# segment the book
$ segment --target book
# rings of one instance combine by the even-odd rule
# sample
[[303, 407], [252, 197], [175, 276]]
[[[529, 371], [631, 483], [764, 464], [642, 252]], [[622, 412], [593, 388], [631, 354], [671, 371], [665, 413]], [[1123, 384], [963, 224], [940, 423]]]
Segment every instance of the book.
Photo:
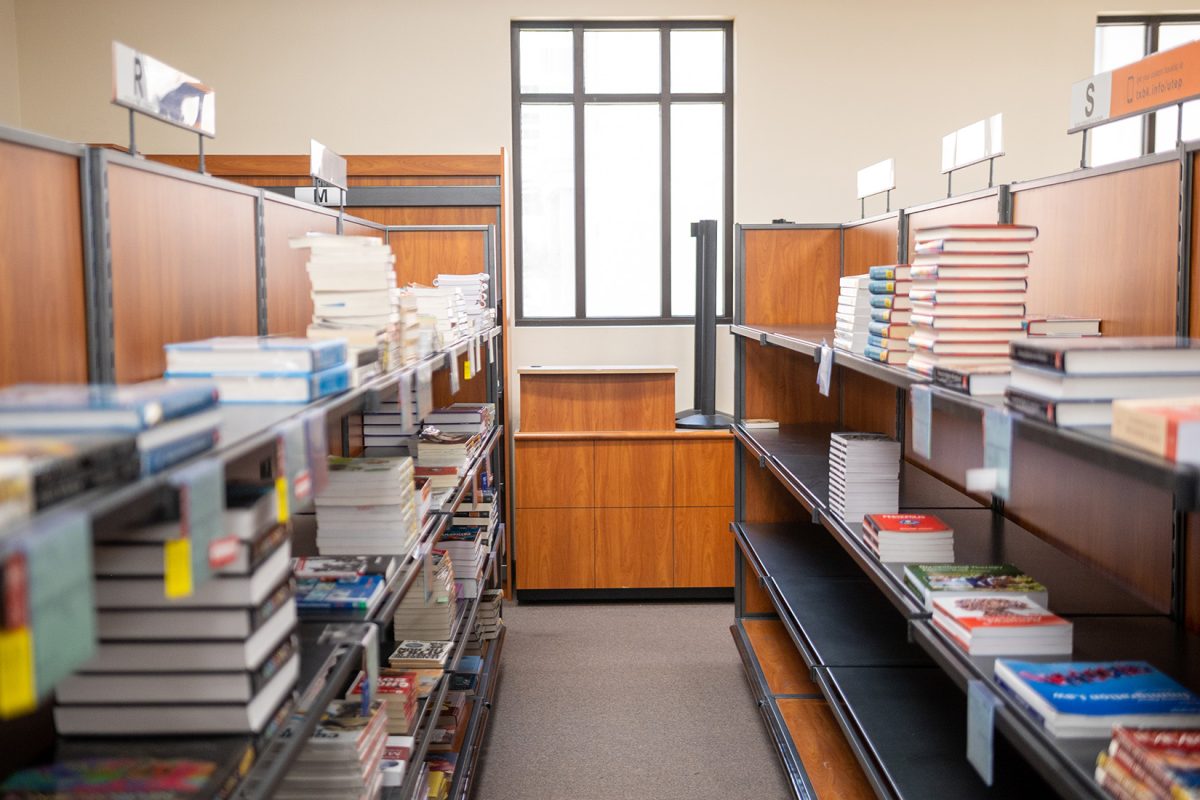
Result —
[[1038, 237], [1037, 226], [1013, 224], [953, 224], [919, 229], [914, 232], [914, 239], [917, 244], [939, 240], [1002, 241], [1015, 241], [1030, 242]]
[[907, 295], [876, 294], [870, 296], [869, 305], [873, 308], [879, 309], [912, 310], [911, 298]]
[[102, 800], [121, 798], [125, 800], [167, 800], [171, 798], [204, 798], [217, 796], [229, 774], [236, 771], [236, 764], [223, 765], [215, 761], [186, 758], [158, 758], [143, 756], [124, 756], [69, 759], [60, 760], [48, 765], [31, 767], [12, 774], [0, 786], [0, 791], [7, 800], [26, 800], [75, 797]]
[[[165, 567], [162, 543], [126, 541], [115, 538], [105, 543], [96, 542], [93, 552], [93, 565], [96, 573], [108, 577], [164, 576]], [[248, 575], [290, 536], [289, 528], [284, 525], [276, 525], [265, 530], [252, 541], [242, 541], [234, 537], [222, 537], [209, 543], [209, 561], [214, 575]]]
[[939, 330], [1005, 332], [1012, 332], [1019, 338], [1023, 321], [1020, 316], [1012, 315], [996, 317], [958, 316], [944, 313], [934, 314], [918, 313], [914, 312], [911, 317], [911, 322], [916, 327]]
[[901, 296], [910, 294], [911, 281], [895, 280], [872, 280], [867, 287], [871, 295], [892, 295]]
[[903, 310], [870, 308], [870, 320], [873, 322], [891, 323], [901, 325], [910, 325], [911, 311]]
[[917, 329], [909, 338], [909, 344], [915, 349], [920, 349], [933, 354], [944, 354], [954, 356], [993, 356], [1008, 357], [1010, 343], [1006, 340], [994, 341], [965, 340], [958, 338], [943, 340], [941, 336], [925, 329]]
[[1012, 353], [1014, 359], [1023, 363], [1041, 366], [1071, 375], [1157, 375], [1200, 374], [1200, 341], [1171, 337], [1082, 337], [1069, 339], [1057, 338], [1033, 338], [1014, 343]]
[[868, 326], [868, 332], [873, 335], [879, 337], [901, 339], [905, 339], [913, 333], [913, 327], [909, 325], [887, 322], [881, 322], [871, 321]]
[[742, 420], [739, 424], [744, 428], [752, 430], [757, 429], [779, 429], [779, 422], [776, 420], [761, 418], [750, 418]]
[[368, 575], [381, 576], [386, 580], [393, 576], [397, 568], [397, 559], [393, 556], [346, 556], [330, 557], [301, 557], [292, 559], [292, 572], [298, 579], [335, 580], [352, 579]]
[[1200, 396], [1169, 399], [1117, 400], [1112, 403], [1111, 434], [1113, 439], [1177, 463], [1200, 464]]
[[965, 303], [945, 304], [913, 299], [913, 323], [917, 323], [918, 317], [932, 317], [987, 318], [988, 326], [1004, 327], [1004, 323], [996, 324], [996, 318], [1015, 318], [1018, 330], [1023, 323], [1024, 305], [1017, 303], [991, 304], [975, 304]]
[[972, 369], [955, 369], [948, 367], [935, 367], [932, 376], [934, 384], [959, 392], [975, 396], [991, 396], [1002, 395], [1010, 383], [1011, 375], [1010, 367], [1005, 364], [989, 367], [979, 367]]
[[1025, 299], [1025, 291], [948, 291], [940, 289], [913, 288], [910, 293], [915, 308], [920, 308], [922, 303], [934, 303], [940, 306], [984, 306], [1021, 305]]
[[350, 386], [351, 366], [343, 363], [318, 372], [272, 373], [205, 373], [199, 376], [169, 371], [163, 375], [169, 382], [185, 384], [197, 379], [217, 384], [223, 403], [306, 403], [347, 390]]
[[1024, 597], [981, 594], [968, 597], [936, 597], [933, 603], [933, 624], [969, 655], [1068, 655], [1072, 652], [1073, 624]]
[[912, 354], [906, 349], [894, 350], [886, 347], [882, 347], [868, 343], [864, 350], [863, 354], [868, 358], [881, 363], [895, 365], [905, 365], [909, 360]]
[[934, 239], [917, 243], [913, 251], [918, 254], [951, 254], [974, 253], [1027, 253], [1031, 249], [1028, 240], [1016, 239], [980, 239], [959, 238], [955, 239]]
[[355, 577], [330, 580], [322, 578], [301, 578], [296, 581], [296, 603], [302, 615], [307, 615], [312, 612], [344, 612], [347, 617], [366, 617], [382, 597], [385, 583], [384, 577], [376, 574], [367, 574]]
[[1063, 738], [1083, 738], [1109, 735], [1114, 725], [1154, 727], [1200, 727], [1200, 698], [1145, 661], [1038, 663], [1001, 658], [996, 661], [994, 676], [1001, 688], [1040, 723], [1050, 735]]
[[933, 265], [942, 266], [946, 265], [967, 266], [1024, 266], [1029, 264], [1029, 254], [1025, 253], [958, 252], [954, 253], [918, 253], [911, 259], [913, 268]]
[[884, 266], [874, 266], [870, 267], [868, 274], [872, 281], [877, 281], [881, 280], [890, 281], [905, 281], [909, 280], [910, 267], [907, 265], [888, 265]]
[[1027, 264], [1001, 265], [975, 265], [938, 263], [913, 266], [910, 273], [913, 280], [944, 280], [979, 279], [989, 280], [1025, 279], [1028, 272]]
[[184, 386], [161, 381], [149, 381], [144, 383], [120, 385], [63, 385], [22, 384], [0, 389], [0, 433], [38, 433], [139, 432], [210, 409], [218, 403], [217, 387], [210, 381]]
[[281, 336], [262, 336], [258, 337], [219, 337], [198, 341], [168, 344], [164, 346], [167, 374], [190, 375], [253, 373], [312, 373], [324, 371], [346, 363], [346, 342], [335, 340], [314, 341], [309, 339]]
[[875, 335], [869, 333], [867, 337], [867, 346], [884, 350], [899, 351], [905, 351], [909, 349], [907, 338], [892, 338]]
[[1101, 398], [1070, 400], [1058, 400], [1048, 399], [1010, 387], [1005, 392], [1005, 401], [1009, 408], [1028, 416], [1048, 422], [1060, 427], [1086, 427], [1111, 425], [1113, 416], [1111, 399]]
[[867, 513], [894, 513], [898, 510], [899, 496], [900, 444], [881, 433], [835, 432], [830, 435], [829, 466], [829, 507], [834, 516], [848, 523], [859, 525]]
[[1169, 799], [1170, 795], [1159, 795], [1151, 793], [1149, 787], [1129, 768], [1129, 764], [1121, 762], [1113, 758], [1106, 752], [1098, 753], [1094, 775], [1094, 779], [1107, 795], [1115, 800], [1159, 800], [1160, 796]]
[[97, 615], [97, 629], [100, 640], [142, 641], [147, 640], [177, 640], [181, 630], [186, 630], [190, 640], [209, 640], [244, 639], [250, 636], [282, 606], [291, 603], [294, 594], [289, 575], [258, 605], [249, 607], [179, 609], [168, 607], [157, 609], [103, 609]]
[[954, 561], [953, 529], [935, 515], [906, 513], [902, 514], [868, 514], [863, 519], [862, 527], [865, 540], [869, 548], [882, 562], [934, 561]]
[[1123, 399], [1147, 399], [1194, 396], [1200, 395], [1200, 374], [1158, 375], [1145, 375], [1132, 378], [1109, 375], [1073, 375], [1040, 366], [1019, 362], [1014, 365], [1012, 386], [1016, 389], [1048, 399], [1087, 399], [1100, 398]]
[[415, 743], [414, 737], [408, 736], [398, 736], [388, 735], [386, 745], [381, 766], [383, 773], [383, 785], [398, 787], [402, 785], [407, 765], [412, 755]]
[[1008, 278], [1002, 279], [986, 278], [967, 278], [950, 276], [914, 279], [912, 286], [912, 293], [931, 291], [945, 293], [962, 293], [969, 294], [985, 292], [1026, 292], [1028, 282], [1023, 278]]
[[110, 486], [135, 480], [142, 472], [135, 438], [127, 435], [105, 436], [61, 436], [51, 437], [26, 435], [22, 436], [0, 436], [0, 527], [92, 489]]
[[444, 668], [455, 642], [447, 641], [435, 641], [405, 640], [398, 643], [396, 648], [389, 657], [389, 662], [393, 668]]
[[1101, 320], [1097, 318], [1086, 318], [1057, 315], [1031, 316], [1026, 319], [1026, 326], [1029, 336], [1099, 336], [1101, 332]]
[[923, 601], [927, 611], [933, 611], [933, 600], [938, 597], [956, 597], [983, 594], [1003, 594], [1011, 596], [1023, 596], [1043, 607], [1047, 605], [1047, 593], [1044, 586], [1014, 566], [1007, 564], [993, 565], [945, 564], [907, 564], [904, 569], [905, 584]]
[[1118, 725], [1113, 728], [1112, 736], [1106, 755], [1112, 758], [1149, 788], [1176, 798], [1193, 798], [1200, 789], [1200, 731], [1183, 729], [1137, 728]]

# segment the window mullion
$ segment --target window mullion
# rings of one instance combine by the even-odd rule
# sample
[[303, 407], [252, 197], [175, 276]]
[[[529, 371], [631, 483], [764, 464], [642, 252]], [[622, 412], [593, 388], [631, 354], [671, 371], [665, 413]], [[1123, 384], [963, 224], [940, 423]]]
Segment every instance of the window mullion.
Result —
[[584, 184], [586, 180], [584, 150], [586, 145], [584, 133], [585, 120], [583, 91], [584, 83], [583, 25], [577, 23], [573, 28], [573, 60], [574, 64], [573, 97], [574, 123], [575, 195], [575, 319], [586, 318], [586, 217]]
[[660, 27], [661, 41], [660, 47], [661, 65], [660, 102], [661, 170], [660, 186], [661, 208], [661, 316], [666, 319], [672, 315], [671, 281], [672, 273], [671, 208], [671, 162], [670, 75], [670, 26], [665, 23]]

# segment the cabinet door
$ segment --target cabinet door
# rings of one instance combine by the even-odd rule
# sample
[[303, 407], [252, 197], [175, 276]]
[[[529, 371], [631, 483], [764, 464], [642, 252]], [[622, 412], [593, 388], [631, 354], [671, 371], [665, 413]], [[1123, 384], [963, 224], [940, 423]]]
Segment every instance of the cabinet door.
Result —
[[596, 588], [647, 588], [668, 587], [672, 586], [672, 508], [609, 508], [596, 510]]
[[595, 441], [595, 500], [597, 507], [668, 507], [672, 505], [672, 441]]
[[516, 454], [516, 503], [518, 508], [591, 508], [594, 504], [594, 458], [592, 441], [519, 441], [515, 442]]
[[594, 523], [593, 509], [518, 509], [516, 513], [516, 572], [518, 589], [590, 589], [595, 587]]
[[680, 441], [674, 442], [674, 506], [732, 506], [734, 501], [733, 455], [734, 451], [732, 439]]
[[729, 526], [733, 519], [733, 507], [674, 508], [674, 586], [679, 587], [732, 587], [734, 583], [734, 538]]

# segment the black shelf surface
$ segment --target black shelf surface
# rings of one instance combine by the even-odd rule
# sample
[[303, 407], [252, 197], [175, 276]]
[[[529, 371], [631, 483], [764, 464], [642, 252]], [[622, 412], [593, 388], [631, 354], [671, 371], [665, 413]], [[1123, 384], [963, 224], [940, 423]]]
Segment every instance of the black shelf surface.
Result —
[[997, 738], [994, 760], [995, 786], [988, 788], [966, 759], [966, 698], [955, 693], [949, 680], [939, 669], [924, 667], [849, 667], [817, 668], [816, 679], [879, 797], [924, 800], [931, 798], [1044, 798], [1052, 794], [1041, 778], [1002, 741]]
[[497, 637], [491, 640], [487, 647], [476, 689], [471, 698], [474, 702], [463, 746], [465, 752], [459, 753], [449, 793], [449, 800], [465, 800], [470, 794], [483, 747], [487, 726], [495, 699], [499, 678], [500, 661], [507, 629], [501, 624]]
[[833, 347], [835, 329], [831, 327], [774, 325], [769, 328], [745, 324], [731, 325], [732, 334], [766, 345], [784, 348], [814, 358], [819, 364], [822, 341], [833, 349], [833, 363], [879, 380], [900, 388], [907, 388], [914, 384], [927, 383], [930, 379], [905, 367], [887, 365], [864, 356]]

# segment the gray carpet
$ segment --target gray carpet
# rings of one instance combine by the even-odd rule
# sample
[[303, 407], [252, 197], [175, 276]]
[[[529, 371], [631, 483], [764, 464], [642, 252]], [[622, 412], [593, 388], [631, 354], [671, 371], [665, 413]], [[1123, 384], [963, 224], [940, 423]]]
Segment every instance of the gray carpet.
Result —
[[732, 606], [727, 603], [505, 605], [504, 619], [508, 627], [501, 681], [474, 796], [476, 800], [596, 800], [639, 798], [650, 800], [703, 800], [720, 798], [782, 800], [791, 796], [749, 689], [731, 636]]

